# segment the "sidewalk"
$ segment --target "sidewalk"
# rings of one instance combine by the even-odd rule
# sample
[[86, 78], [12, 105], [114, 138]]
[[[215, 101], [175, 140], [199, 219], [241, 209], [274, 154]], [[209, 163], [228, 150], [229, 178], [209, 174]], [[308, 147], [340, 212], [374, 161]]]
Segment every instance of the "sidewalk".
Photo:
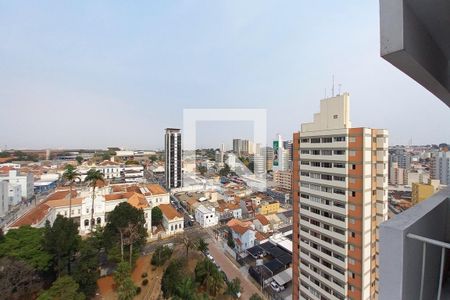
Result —
[[216, 240], [210, 238], [209, 242], [209, 253], [213, 256], [215, 261], [226, 274], [229, 280], [231, 280], [237, 277], [240, 279], [243, 291], [241, 299], [250, 299], [251, 295], [255, 293], [259, 295], [264, 299], [266, 299], [264, 295], [260, 291], [248, 278], [248, 274], [244, 274], [240, 272], [239, 268], [235, 266], [235, 264], [226, 256]]

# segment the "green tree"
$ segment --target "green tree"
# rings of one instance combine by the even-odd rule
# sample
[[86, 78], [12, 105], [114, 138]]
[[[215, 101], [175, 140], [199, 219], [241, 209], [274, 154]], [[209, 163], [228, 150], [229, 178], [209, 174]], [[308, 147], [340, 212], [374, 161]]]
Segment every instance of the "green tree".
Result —
[[197, 242], [197, 250], [201, 252], [204, 252], [208, 250], [208, 244], [203, 238], [199, 238]]
[[3, 151], [1, 152], [0, 153], [0, 158], [6, 158], [11, 156], [11, 154], [9, 152]]
[[227, 176], [230, 172], [230, 168], [228, 164], [224, 164], [226, 165], [219, 171], [219, 175], [222, 176]]
[[113, 275], [114, 280], [116, 284], [116, 288], [118, 295], [119, 300], [132, 300], [136, 294], [136, 287], [133, 282], [131, 278], [131, 269], [130, 265], [126, 262], [122, 261], [118, 265], [116, 270]]
[[[98, 237], [92, 236], [85, 239], [81, 241], [81, 242], [75, 269], [73, 273], [73, 277], [80, 286], [80, 290], [88, 297], [93, 297], [97, 289], [97, 281], [99, 277], [99, 272], [98, 268], [99, 262], [99, 254], [100, 250]], [[101, 231], [96, 231], [95, 234], [97, 234]]]
[[155, 251], [152, 256], [151, 263], [153, 265], [158, 266], [162, 266], [171, 256], [173, 251], [167, 246], [160, 246], [156, 248]]
[[183, 264], [180, 259], [175, 259], [170, 262], [168, 266], [164, 272], [161, 281], [161, 289], [163, 293], [164, 298], [169, 298], [172, 296], [176, 295], [176, 289], [184, 277], [185, 277], [182, 270]]
[[139, 251], [140, 249], [145, 243], [147, 236], [147, 230], [145, 227], [145, 219], [143, 209], [138, 209], [132, 206], [128, 202], [123, 202], [116, 206], [114, 210], [109, 214], [108, 223], [105, 230], [106, 232], [105, 239], [109, 239], [105, 243], [110, 245], [118, 242], [120, 246], [121, 261], [123, 260], [124, 254], [124, 246], [129, 244], [129, 256], [130, 266], [133, 253], [133, 248], [135, 245], [135, 251]]
[[235, 247], [235, 243], [233, 238], [231, 232], [228, 232], [227, 239], [227, 244], [230, 248], [234, 249]]
[[250, 300], [264, 300], [256, 293], [255, 293], [251, 295]]
[[186, 260], [188, 257], [189, 253], [189, 249], [193, 248], [194, 246], [194, 245], [190, 237], [186, 234], [184, 234], [182, 240], [182, 242], [185, 248], [186, 252]]
[[238, 296], [241, 291], [241, 284], [240, 279], [236, 277], [237, 278], [235, 278], [227, 283], [227, 287], [225, 293], [227, 295], [229, 295], [235, 299], [238, 299]]
[[196, 289], [195, 282], [189, 277], [184, 277], [178, 284], [175, 291], [177, 296], [184, 300], [193, 300], [196, 298], [195, 287]]
[[51, 227], [49, 221], [46, 222], [44, 234], [44, 242], [43, 240], [44, 249], [54, 257], [54, 269], [57, 273], [59, 278], [63, 269], [63, 261], [66, 260], [67, 268], [69, 275], [71, 272], [71, 266], [72, 254], [77, 251], [81, 240], [78, 234], [78, 225], [73, 222], [73, 220], [58, 215], [52, 226]]
[[198, 166], [197, 168], [198, 172], [201, 172], [199, 173], [203, 176], [207, 171], [207, 168], [204, 166]]
[[158, 157], [155, 155], [151, 155], [149, 158], [151, 162], [152, 163], [153, 163], [158, 160]]
[[152, 214], [152, 226], [156, 226], [160, 224], [162, 224], [161, 223], [163, 219], [163, 215], [161, 210], [158, 206], [154, 206], [156, 207], [153, 207], [151, 212]]
[[125, 165], [139, 165], [140, 163], [138, 161], [134, 160], [127, 160], [125, 163]]
[[0, 294], [3, 299], [30, 299], [34, 295], [41, 290], [43, 282], [35, 269], [25, 262], [14, 258], [4, 257], [0, 259]]
[[223, 277], [214, 263], [212, 263], [209, 259], [205, 259], [198, 262], [195, 268], [195, 281], [205, 286], [206, 290], [210, 292], [214, 297], [222, 287], [224, 283]]
[[86, 181], [92, 189], [92, 205], [91, 209], [90, 230], [92, 233], [95, 221], [93, 216], [94, 212], [95, 194], [95, 190], [99, 183], [103, 183], [105, 181], [104, 178], [103, 174], [98, 170], [94, 169], [90, 169], [87, 173], [87, 175], [85, 179], [85, 183]]
[[82, 156], [76, 156], [76, 158], [75, 158], [78, 164], [81, 165], [83, 161], [84, 160]]
[[37, 299], [38, 300], [85, 300], [85, 295], [79, 291], [79, 286], [72, 277], [66, 275], [59, 278], [52, 284], [51, 288], [42, 293]]
[[81, 174], [77, 171], [75, 167], [70, 164], [69, 164], [65, 166], [65, 171], [62, 176], [65, 181], [69, 184], [69, 218], [71, 218], [72, 206], [72, 194], [73, 186], [76, 182], [80, 182], [81, 180]]
[[8, 232], [4, 237], [4, 239], [0, 244], [0, 257], [11, 257], [25, 262], [32, 267], [39, 271], [47, 271], [51, 265], [52, 256], [47, 252], [45, 250], [43, 246], [44, 236], [44, 228], [33, 228], [29, 226], [23, 226], [19, 228], [10, 230]]

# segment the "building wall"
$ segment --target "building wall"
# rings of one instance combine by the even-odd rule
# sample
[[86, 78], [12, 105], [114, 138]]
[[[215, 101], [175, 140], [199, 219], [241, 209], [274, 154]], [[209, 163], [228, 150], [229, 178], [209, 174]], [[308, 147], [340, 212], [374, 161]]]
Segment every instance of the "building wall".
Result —
[[413, 205], [415, 205], [419, 203], [433, 195], [436, 191], [434, 186], [430, 184], [426, 184], [414, 183], [412, 185], [412, 201]]
[[294, 209], [294, 254], [293, 263], [297, 270], [293, 271], [294, 281], [293, 299], [376, 299], [378, 290], [377, 283], [377, 261], [378, 227], [387, 217], [387, 179], [388, 157], [387, 153], [388, 141], [387, 131], [367, 128], [351, 128], [349, 119], [348, 94], [321, 100], [321, 112], [314, 115], [314, 122], [302, 125], [302, 130], [294, 136], [294, 153], [292, 193]]
[[9, 186], [8, 182], [4, 181], [0, 181], [0, 217], [4, 217], [8, 212], [9, 208]]
[[290, 191], [292, 187], [292, 172], [290, 171], [275, 171], [273, 175], [274, 183], [275, 181], [276, 186], [284, 189]]

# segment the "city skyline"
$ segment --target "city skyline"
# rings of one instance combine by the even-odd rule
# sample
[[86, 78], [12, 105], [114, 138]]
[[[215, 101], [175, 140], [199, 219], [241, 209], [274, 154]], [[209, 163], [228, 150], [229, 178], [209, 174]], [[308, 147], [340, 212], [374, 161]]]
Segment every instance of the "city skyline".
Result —
[[[330, 97], [333, 73], [335, 78], [335, 91], [348, 91], [352, 98], [351, 118], [354, 124], [389, 129], [392, 144], [408, 144], [410, 139], [416, 144], [447, 142], [450, 138], [445, 122], [450, 116], [445, 104], [435, 101], [433, 95], [379, 57], [378, 3], [349, 2], [318, 3], [294, 2], [281, 6], [274, 2], [216, 2], [207, 4], [194, 2], [155, 3], [136, 6], [116, 4], [102, 5], [92, 3], [63, 5], [42, 2], [38, 4], [2, 3], [0, 13], [0, 57], [0, 104], [2, 108], [1, 128], [15, 128], [0, 131], [0, 147], [17, 148], [102, 148], [109, 146], [146, 149], [163, 149], [162, 133], [166, 127], [182, 127], [182, 112], [184, 108], [265, 108], [268, 115], [268, 138], [272, 139], [277, 132], [289, 139], [301, 122], [309, 122], [325, 93]], [[235, 131], [218, 136], [212, 128], [217, 125], [208, 124], [203, 138], [212, 146], [230, 142], [233, 137], [251, 138], [237, 135]]]

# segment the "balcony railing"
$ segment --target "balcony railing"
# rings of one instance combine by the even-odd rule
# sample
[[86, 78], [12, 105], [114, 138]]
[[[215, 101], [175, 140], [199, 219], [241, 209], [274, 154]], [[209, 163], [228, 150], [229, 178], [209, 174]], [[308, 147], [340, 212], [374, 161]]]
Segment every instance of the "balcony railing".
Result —
[[450, 299], [450, 262], [449, 256], [450, 242], [450, 188], [439, 192], [428, 199], [387, 221], [380, 225], [380, 295], [379, 299], [384, 300], [396, 299], [413, 300], [438, 299], [436, 300]]

